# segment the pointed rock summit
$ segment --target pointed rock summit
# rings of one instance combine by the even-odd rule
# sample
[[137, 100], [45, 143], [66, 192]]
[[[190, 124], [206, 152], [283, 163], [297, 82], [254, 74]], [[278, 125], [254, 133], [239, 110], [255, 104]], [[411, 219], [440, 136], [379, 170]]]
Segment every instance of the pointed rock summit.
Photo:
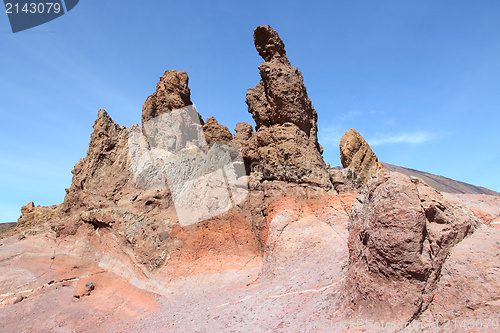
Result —
[[166, 112], [193, 104], [190, 99], [190, 90], [188, 86], [189, 79], [187, 73], [183, 71], [167, 70], [157, 84], [155, 93], [149, 96], [148, 97], [143, 105], [142, 116], [142, 126], [147, 121], [156, 117]]
[[90, 207], [97, 208], [106, 207], [113, 204], [123, 196], [123, 191], [125, 187], [133, 186], [127, 163], [128, 153], [128, 138], [130, 130], [115, 123], [104, 109], [98, 110], [98, 117], [93, 126], [93, 130], [86, 157], [81, 159], [75, 166], [72, 172], [73, 176], [72, 183], [64, 200], [64, 209], [67, 211], [72, 210], [72, 211]]
[[265, 61], [259, 67], [261, 79], [257, 86], [247, 90], [246, 101], [248, 109], [256, 123], [256, 131], [247, 142], [243, 141], [238, 142], [242, 148], [245, 158], [253, 165], [252, 169], [254, 177], [260, 180], [278, 180], [312, 184], [324, 187], [332, 186], [322, 156], [322, 149], [317, 140], [317, 114], [307, 94], [302, 75], [296, 67], [292, 67], [286, 56], [284, 45], [277, 32], [267, 25], [256, 27], [254, 34], [254, 40], [256, 49]]
[[355, 186], [362, 186], [367, 184], [368, 180], [380, 170], [383, 169], [383, 165], [379, 162], [377, 157], [372, 150], [369, 145], [359, 133], [351, 127], [343, 136], [340, 141], [340, 157], [343, 168], [349, 168], [354, 172], [353, 179], [352, 179]]

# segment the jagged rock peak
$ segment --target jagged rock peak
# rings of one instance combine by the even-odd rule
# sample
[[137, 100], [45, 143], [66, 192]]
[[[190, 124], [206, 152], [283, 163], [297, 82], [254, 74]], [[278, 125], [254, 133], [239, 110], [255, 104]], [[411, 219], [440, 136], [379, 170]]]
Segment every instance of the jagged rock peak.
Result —
[[160, 115], [166, 112], [193, 104], [190, 99], [190, 91], [188, 84], [189, 79], [187, 73], [183, 71], [167, 70], [160, 79], [157, 84], [155, 93], [149, 96], [148, 97], [143, 105], [142, 114], [142, 126], [147, 121]]
[[366, 185], [369, 179], [376, 173], [383, 168], [382, 164], [379, 162], [377, 157], [372, 150], [369, 145], [359, 133], [351, 127], [343, 136], [340, 141], [340, 157], [343, 167], [352, 169], [355, 173], [354, 183], [359, 186]]
[[254, 32], [254, 40], [255, 46], [261, 57], [266, 61], [270, 61], [275, 57], [286, 57], [285, 45], [281, 39], [276, 31], [268, 25], [261, 25], [256, 28]]
[[64, 199], [64, 211], [68, 212], [88, 207], [102, 207], [113, 204], [121, 195], [117, 189], [121, 189], [124, 185], [132, 182], [127, 165], [128, 152], [127, 143], [130, 130], [115, 123], [105, 110], [102, 109], [98, 111], [98, 118], [95, 120], [86, 157], [81, 159], [75, 166], [72, 172], [73, 176], [72, 183]]

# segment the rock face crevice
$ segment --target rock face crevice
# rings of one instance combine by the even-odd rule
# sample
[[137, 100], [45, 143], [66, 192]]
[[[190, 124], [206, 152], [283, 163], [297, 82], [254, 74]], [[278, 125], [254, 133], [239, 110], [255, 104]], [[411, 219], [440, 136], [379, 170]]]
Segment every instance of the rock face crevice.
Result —
[[283, 42], [275, 30], [268, 26], [258, 26], [254, 32], [254, 40], [256, 49], [265, 61], [259, 68], [261, 79], [257, 86], [248, 90], [246, 96], [246, 102], [256, 124], [256, 131], [249, 137], [250, 131], [245, 128], [246, 137], [238, 135], [237, 143], [241, 146], [247, 164], [253, 164], [252, 168], [253, 178], [260, 182], [267, 180], [278, 180], [299, 183], [306, 183], [329, 188], [331, 184], [322, 155], [322, 149], [317, 140], [317, 114], [307, 94], [302, 75], [299, 70], [291, 65], [287, 57]]
[[412, 179], [404, 175], [383, 170], [368, 182], [366, 190], [354, 203], [349, 222], [349, 263], [348, 280], [345, 291], [351, 310], [368, 318], [393, 319], [409, 321], [415, 318], [433, 299], [433, 293], [443, 265], [452, 248], [473, 231], [478, 223], [471, 213], [447, 200], [438, 192], [416, 178]]

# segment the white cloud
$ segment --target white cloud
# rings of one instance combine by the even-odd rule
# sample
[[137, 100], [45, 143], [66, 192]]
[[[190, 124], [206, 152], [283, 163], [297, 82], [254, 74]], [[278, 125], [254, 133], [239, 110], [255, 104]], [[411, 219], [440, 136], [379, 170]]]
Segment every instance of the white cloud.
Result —
[[345, 130], [343, 133], [339, 126], [329, 126], [331, 127], [319, 128], [318, 134], [319, 138], [318, 138], [321, 144], [331, 145], [332, 144], [337, 146], [345, 132]]
[[355, 110], [354, 111], [350, 111], [342, 114], [336, 117], [339, 120], [345, 120], [359, 117], [363, 115], [363, 112]]
[[367, 140], [370, 146], [377, 146], [391, 144], [421, 144], [430, 141], [434, 139], [434, 135], [430, 133], [423, 131], [418, 131], [414, 132], [404, 132], [396, 135], [392, 134], [376, 135], [374, 138]]

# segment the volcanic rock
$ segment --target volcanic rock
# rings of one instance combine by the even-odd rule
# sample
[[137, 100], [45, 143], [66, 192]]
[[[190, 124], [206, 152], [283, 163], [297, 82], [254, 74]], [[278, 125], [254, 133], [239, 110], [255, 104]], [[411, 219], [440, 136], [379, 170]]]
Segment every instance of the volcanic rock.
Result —
[[352, 208], [349, 224], [349, 265], [348, 281], [345, 292], [351, 308], [354, 312], [367, 318], [410, 320], [415, 318], [433, 299], [435, 286], [446, 258], [454, 245], [473, 232], [478, 223], [472, 214], [462, 207], [447, 200], [438, 192], [417, 178], [412, 179], [402, 174], [382, 170], [368, 182], [366, 192], [358, 197]]
[[438, 320], [442, 328], [448, 322], [455, 320], [459, 322], [458, 318], [475, 318], [479, 320], [474, 328], [480, 328], [482, 318], [497, 318], [500, 310], [500, 245], [499, 241], [500, 235], [500, 230], [491, 228], [481, 228], [459, 243], [453, 250], [443, 266], [441, 276], [437, 284], [434, 299], [427, 309], [418, 319], [423, 322], [429, 322]]
[[307, 94], [302, 75], [298, 69], [291, 66], [286, 54], [283, 43], [276, 31], [269, 26], [260, 26], [255, 29], [254, 36], [255, 45], [260, 55], [264, 58], [265, 62], [259, 66], [260, 74], [262, 79], [256, 87], [248, 90], [246, 98], [248, 109], [256, 122], [257, 131], [261, 126], [268, 126], [289, 122], [300, 128], [316, 144], [317, 124], [317, 115]]
[[244, 141], [249, 139], [252, 135], [254, 131], [252, 125], [249, 124], [244, 122], [241, 122], [236, 124], [234, 139], [235, 143], [237, 141]]
[[[322, 149], [317, 140], [317, 114], [307, 94], [302, 75], [298, 69], [291, 66], [286, 54], [283, 42], [275, 31], [269, 26], [258, 26], [254, 33], [254, 40], [256, 48], [265, 61], [259, 67], [261, 79], [257, 86], [247, 91], [246, 100], [248, 110], [252, 115], [256, 123], [256, 132], [246, 141], [239, 141], [246, 161], [254, 165], [251, 169], [258, 180], [280, 180], [301, 183], [307, 183], [327, 187], [332, 187], [321, 155]], [[239, 136], [238, 141], [244, 136]]]
[[36, 225], [38, 226], [44, 223], [49, 222], [60, 217], [61, 209], [61, 205], [45, 206], [35, 206], [34, 202], [30, 202], [21, 208], [21, 212], [22, 214], [17, 221], [16, 229], [19, 230], [30, 228]]
[[142, 126], [147, 121], [156, 117], [166, 112], [184, 107], [192, 104], [190, 97], [190, 90], [188, 86], [188, 81], [189, 81], [187, 73], [183, 71], [167, 70], [157, 84], [155, 93], [149, 96], [148, 97], [143, 105], [142, 116]]
[[373, 152], [369, 145], [359, 133], [354, 129], [352, 128], [346, 132], [341, 139], [340, 144], [340, 157], [343, 167], [352, 169], [354, 173], [352, 181], [357, 188], [361, 187], [367, 184], [368, 180], [376, 173], [384, 167], [382, 165], [378, 160], [377, 156]]
[[227, 127], [223, 125], [220, 125], [214, 117], [208, 117], [203, 126], [203, 132], [204, 132], [207, 144], [209, 145], [213, 142], [230, 142], [233, 140], [233, 136]]
[[86, 207], [99, 208], [115, 206], [117, 202], [125, 196], [124, 190], [131, 187], [135, 187], [127, 162], [128, 156], [128, 141], [130, 130], [115, 123], [104, 109], [98, 111], [98, 117], [93, 126], [93, 130], [86, 157], [81, 160], [74, 166], [72, 183], [64, 199], [64, 209], [67, 213]]
[[87, 282], [85, 285], [85, 287], [87, 291], [91, 291], [94, 290], [94, 286], [92, 282]]

